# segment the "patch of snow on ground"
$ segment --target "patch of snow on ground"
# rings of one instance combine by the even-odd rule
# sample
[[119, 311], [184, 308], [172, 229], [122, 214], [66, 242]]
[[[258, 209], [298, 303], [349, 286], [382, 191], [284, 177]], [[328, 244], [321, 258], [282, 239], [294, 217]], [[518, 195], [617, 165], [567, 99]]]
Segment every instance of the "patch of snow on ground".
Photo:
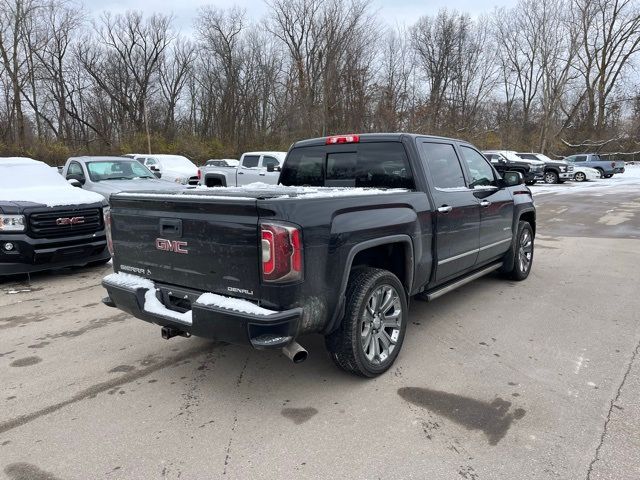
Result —
[[207, 306], [214, 306], [225, 309], [237, 311], [243, 313], [247, 313], [257, 315], [270, 315], [277, 312], [260, 307], [246, 300], [218, 295], [211, 293], [203, 293], [196, 301], [196, 303]]
[[626, 165], [624, 174], [615, 174], [612, 178], [606, 179], [597, 179], [593, 181], [583, 182], [567, 182], [563, 184], [548, 185], [539, 183], [529, 187], [534, 196], [552, 194], [563, 195], [577, 193], [589, 193], [598, 196], [614, 194], [621, 192], [640, 192], [640, 165]]

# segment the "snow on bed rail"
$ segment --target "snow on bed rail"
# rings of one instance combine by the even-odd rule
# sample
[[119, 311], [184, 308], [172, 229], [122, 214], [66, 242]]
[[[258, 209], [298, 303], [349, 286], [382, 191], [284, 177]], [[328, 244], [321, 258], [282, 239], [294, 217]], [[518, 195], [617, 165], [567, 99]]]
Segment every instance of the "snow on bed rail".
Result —
[[[367, 195], [373, 195], [393, 193], [406, 192], [410, 190], [397, 188], [391, 189], [356, 187], [319, 187], [297, 186], [272, 185], [261, 182], [256, 182], [247, 185], [235, 187], [226, 187], [225, 191], [232, 193], [236, 193], [251, 192], [251, 193], [262, 192], [272, 195], [274, 194], [285, 197], [297, 197], [312, 198], [333, 197]], [[208, 187], [198, 187], [199, 189]]]
[[[309, 187], [274, 185], [258, 182], [238, 187], [206, 187], [202, 186], [173, 193], [154, 193], [122, 192], [115, 195], [119, 197], [126, 197], [161, 198], [168, 199], [183, 198], [209, 200], [254, 200], [261, 196], [272, 198], [324, 198], [374, 195], [409, 192], [409, 190], [400, 188], [388, 189], [356, 187]], [[233, 195], [216, 195], [215, 192], [228, 193]], [[243, 194], [251, 194], [252, 196], [243, 196]], [[201, 192], [211, 192], [211, 194], [205, 194]]]
[[[134, 275], [120, 272], [108, 275], [104, 277], [103, 281], [112, 285], [133, 289], [141, 288], [147, 290], [145, 294], [145, 303], [143, 306], [143, 310], [149, 313], [171, 318], [179, 322], [192, 325], [192, 310], [182, 313], [171, 310], [167, 308], [160, 302], [156, 296], [156, 288], [153, 281]], [[249, 301], [206, 292], [199, 296], [195, 303], [204, 306], [213, 306], [242, 313], [265, 316], [273, 314], [277, 312], [261, 307]]]

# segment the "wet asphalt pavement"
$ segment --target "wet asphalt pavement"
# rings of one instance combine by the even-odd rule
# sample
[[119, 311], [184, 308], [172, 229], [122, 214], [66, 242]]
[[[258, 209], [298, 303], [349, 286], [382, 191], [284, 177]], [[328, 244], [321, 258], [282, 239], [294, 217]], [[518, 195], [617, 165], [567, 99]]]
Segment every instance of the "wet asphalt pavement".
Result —
[[326, 356], [321, 336], [300, 339], [310, 352], [309, 361], [295, 366], [278, 352], [260, 352], [194, 338], [161, 340], [159, 329], [102, 305], [100, 280], [111, 268], [86, 268], [36, 275], [30, 283], [19, 279], [0, 281], [0, 478], [9, 480], [278, 478], [555, 479], [639, 479], [640, 472], [640, 179], [636, 188], [566, 191], [541, 187], [535, 198], [540, 213], [534, 267], [529, 280], [518, 284], [493, 276], [485, 277], [431, 303], [413, 302], [404, 348], [392, 370], [377, 379], [363, 380], [337, 370]]

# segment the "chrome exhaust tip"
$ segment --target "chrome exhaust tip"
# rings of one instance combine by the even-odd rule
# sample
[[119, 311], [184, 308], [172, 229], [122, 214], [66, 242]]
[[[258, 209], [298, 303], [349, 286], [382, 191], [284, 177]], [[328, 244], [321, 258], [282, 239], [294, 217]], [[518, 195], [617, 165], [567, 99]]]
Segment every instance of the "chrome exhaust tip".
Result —
[[295, 341], [292, 341], [288, 344], [282, 348], [282, 352], [294, 363], [301, 363], [305, 361], [308, 356], [308, 351]]

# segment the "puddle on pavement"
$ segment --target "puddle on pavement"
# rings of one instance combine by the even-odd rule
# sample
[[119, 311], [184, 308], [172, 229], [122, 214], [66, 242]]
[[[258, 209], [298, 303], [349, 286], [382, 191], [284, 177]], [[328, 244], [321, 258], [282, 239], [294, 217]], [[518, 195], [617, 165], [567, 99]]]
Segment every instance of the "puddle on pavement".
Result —
[[490, 445], [496, 445], [506, 434], [514, 420], [521, 419], [526, 413], [524, 409], [518, 408], [509, 413], [511, 402], [498, 398], [490, 402], [486, 402], [467, 397], [425, 388], [411, 387], [398, 388], [398, 394], [408, 402], [443, 416], [470, 430], [480, 430], [487, 436]]
[[290, 419], [297, 425], [307, 422], [309, 420], [318, 413], [318, 410], [312, 407], [300, 408], [293, 408], [290, 407], [282, 409], [281, 414], [286, 418]]

